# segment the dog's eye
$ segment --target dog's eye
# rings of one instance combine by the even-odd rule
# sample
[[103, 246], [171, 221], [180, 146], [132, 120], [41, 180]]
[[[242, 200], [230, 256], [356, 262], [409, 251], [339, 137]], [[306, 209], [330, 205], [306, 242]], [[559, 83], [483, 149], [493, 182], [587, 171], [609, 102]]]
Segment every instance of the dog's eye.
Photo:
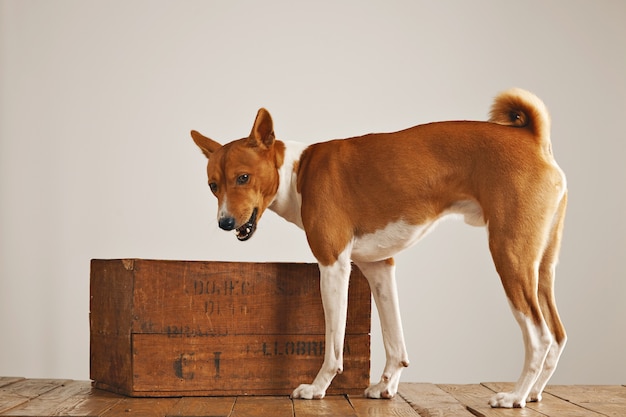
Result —
[[214, 193], [216, 193], [218, 189], [217, 183], [213, 182], [212, 181], [209, 185], [210, 190]]
[[243, 185], [249, 182], [249, 174], [243, 174], [238, 176], [236, 181], [238, 185]]

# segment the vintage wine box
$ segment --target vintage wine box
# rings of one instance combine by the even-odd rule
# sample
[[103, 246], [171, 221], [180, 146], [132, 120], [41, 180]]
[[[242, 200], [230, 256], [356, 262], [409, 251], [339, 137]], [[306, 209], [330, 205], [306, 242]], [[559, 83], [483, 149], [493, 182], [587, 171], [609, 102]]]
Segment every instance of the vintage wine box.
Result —
[[[311, 383], [323, 362], [325, 326], [319, 286], [319, 270], [316, 264], [292, 263], [256, 263], [117, 259], [119, 260], [91, 260], [90, 341], [90, 373], [95, 387], [133, 396], [268, 395], [287, 395], [301, 383]], [[344, 356], [344, 372], [335, 378], [328, 393], [361, 394], [369, 383], [371, 301], [369, 285], [355, 265], [351, 274]]]

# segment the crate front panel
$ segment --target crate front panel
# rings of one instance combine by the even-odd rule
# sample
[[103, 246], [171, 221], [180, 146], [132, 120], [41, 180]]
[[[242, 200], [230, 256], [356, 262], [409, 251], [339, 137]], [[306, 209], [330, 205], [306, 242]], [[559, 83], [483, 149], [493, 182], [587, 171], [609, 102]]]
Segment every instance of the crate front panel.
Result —
[[[237, 336], [177, 337], [153, 334], [135, 334], [133, 338], [134, 392], [183, 391], [187, 392], [198, 391], [216, 395], [237, 395], [262, 392], [267, 393], [289, 394], [299, 383], [310, 383], [315, 377], [323, 361], [324, 353], [324, 337], [319, 335], [266, 335], [262, 336], [242, 335]], [[367, 385], [369, 378], [369, 335], [347, 335], [344, 352], [345, 370], [333, 383], [333, 388], [342, 392], [351, 388], [361, 392]]]
[[[93, 260], [91, 274], [91, 376], [95, 386], [133, 396], [169, 396], [192, 395], [289, 394], [297, 384], [312, 381], [323, 362], [324, 338], [324, 318], [319, 289], [319, 270], [315, 264], [172, 261], [126, 259], [122, 260]], [[345, 372], [335, 378], [328, 393], [359, 393], [369, 382], [371, 299], [368, 283], [356, 267], [351, 276], [346, 334]]]

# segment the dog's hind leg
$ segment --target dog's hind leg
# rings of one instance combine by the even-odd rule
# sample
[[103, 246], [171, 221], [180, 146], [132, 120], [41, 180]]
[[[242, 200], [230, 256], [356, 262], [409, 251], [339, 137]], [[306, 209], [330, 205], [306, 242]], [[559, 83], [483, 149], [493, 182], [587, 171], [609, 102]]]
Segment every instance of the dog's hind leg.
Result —
[[556, 305], [554, 293], [555, 270], [557, 262], [564, 222], [567, 199], [566, 193], [561, 201], [552, 226], [548, 245], [544, 253], [539, 269], [539, 274], [538, 293], [540, 306], [543, 314], [554, 340], [546, 357], [542, 371], [530, 392], [527, 401], [540, 401], [542, 392], [555, 370], [567, 340], [566, 332], [559, 316]]
[[548, 244], [554, 216], [554, 211], [549, 210], [550, 201], [544, 210], [536, 210], [529, 211], [519, 206], [508, 211], [515, 217], [504, 220], [496, 218], [489, 221], [489, 244], [495, 265], [500, 277], [513, 313], [521, 329], [525, 346], [525, 360], [521, 375], [512, 392], [497, 393], [489, 402], [492, 407], [524, 407], [532, 389], [544, 369], [544, 363], [553, 346], [554, 338], [544, 317], [540, 304], [538, 291], [539, 283], [539, 271], [543, 256]]
[[351, 267], [349, 255], [350, 251], [346, 250], [333, 265], [326, 266], [320, 265], [320, 287], [325, 319], [325, 352], [323, 364], [312, 384], [302, 384], [293, 391], [292, 398], [313, 399], [323, 398], [328, 387], [337, 373], [343, 373], [343, 353], [347, 311], [349, 282]]
[[379, 313], [384, 345], [386, 353], [386, 364], [380, 381], [372, 385], [365, 391], [365, 395], [370, 398], [392, 398], [397, 392], [401, 374], [403, 368], [409, 365], [408, 356], [405, 345], [401, 321], [395, 277], [395, 268], [393, 258], [382, 261], [369, 263], [363, 262], [355, 262], [368, 281]]

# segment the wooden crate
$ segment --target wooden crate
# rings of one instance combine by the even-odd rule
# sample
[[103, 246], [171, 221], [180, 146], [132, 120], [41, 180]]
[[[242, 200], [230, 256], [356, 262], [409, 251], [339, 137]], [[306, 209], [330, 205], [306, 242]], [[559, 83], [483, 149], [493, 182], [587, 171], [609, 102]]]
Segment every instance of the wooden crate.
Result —
[[[262, 395], [288, 395], [299, 383], [311, 383], [322, 363], [324, 352], [324, 319], [319, 288], [319, 271], [316, 264], [176, 261], [122, 259], [120, 260], [91, 260], [91, 290], [90, 315], [91, 341], [90, 368], [95, 387], [133, 396]], [[368, 283], [355, 266], [351, 276], [344, 356], [344, 372], [335, 378], [328, 393], [361, 394], [369, 383], [371, 300]]]

